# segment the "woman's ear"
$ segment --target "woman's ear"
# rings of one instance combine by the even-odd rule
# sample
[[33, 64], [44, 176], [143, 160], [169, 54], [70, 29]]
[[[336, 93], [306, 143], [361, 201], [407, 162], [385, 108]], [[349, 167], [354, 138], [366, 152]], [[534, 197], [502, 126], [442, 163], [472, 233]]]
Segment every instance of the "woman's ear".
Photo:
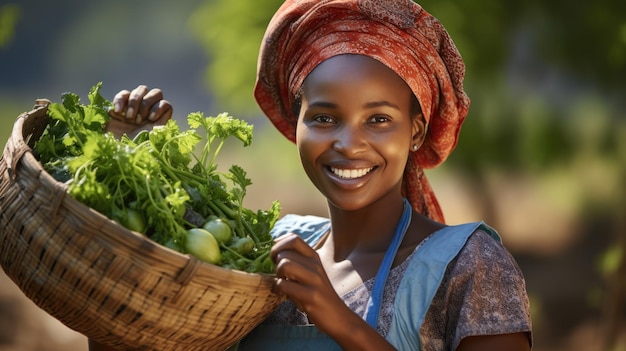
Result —
[[411, 151], [417, 151], [421, 146], [425, 140], [427, 131], [427, 125], [424, 118], [421, 112], [413, 116], [412, 123], [412, 138]]

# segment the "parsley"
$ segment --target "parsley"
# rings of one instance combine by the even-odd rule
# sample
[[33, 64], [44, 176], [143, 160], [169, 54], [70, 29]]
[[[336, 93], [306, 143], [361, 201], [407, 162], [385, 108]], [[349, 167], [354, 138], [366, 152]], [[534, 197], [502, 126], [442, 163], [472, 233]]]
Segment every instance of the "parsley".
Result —
[[[232, 242], [219, 244], [223, 252], [221, 266], [252, 272], [272, 273], [274, 268], [269, 258], [269, 252], [273, 241], [270, 232], [280, 213], [280, 203], [274, 200], [270, 209], [254, 211], [243, 207], [246, 190], [252, 183], [243, 168], [233, 164], [226, 175], [217, 171], [217, 157], [226, 139], [233, 137], [240, 140], [244, 147], [251, 144], [253, 126], [224, 112], [215, 117], [206, 117], [199, 111], [188, 115], [188, 130], [181, 130], [174, 119], [163, 125], [140, 133], [132, 139], [125, 135], [119, 139], [105, 131], [111, 103], [99, 94], [102, 83], [98, 83], [89, 92], [89, 105], [82, 105], [77, 94], [67, 93], [62, 94], [62, 103], [51, 103], [48, 108], [50, 123], [34, 147], [44, 168], [56, 179], [68, 185], [68, 193], [79, 201], [130, 229], [141, 231], [154, 241], [185, 253], [185, 232], [201, 225], [197, 220], [191, 223], [189, 213], [206, 221], [210, 218], [220, 217], [233, 228]], [[255, 248], [243, 254], [234, 249], [241, 239], [252, 240]], [[130, 228], [131, 221], [142, 225]]]

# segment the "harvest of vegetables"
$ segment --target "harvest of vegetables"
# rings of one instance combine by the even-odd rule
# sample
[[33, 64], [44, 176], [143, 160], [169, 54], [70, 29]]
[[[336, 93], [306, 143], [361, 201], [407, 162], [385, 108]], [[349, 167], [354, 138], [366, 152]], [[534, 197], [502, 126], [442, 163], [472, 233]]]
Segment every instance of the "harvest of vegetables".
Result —
[[101, 82], [89, 91], [89, 105], [83, 105], [75, 93], [63, 93], [62, 102], [48, 105], [49, 124], [34, 148], [45, 170], [57, 180], [66, 184], [68, 193], [74, 198], [124, 226], [176, 251], [193, 255], [206, 262], [228, 268], [254, 273], [273, 273], [275, 268], [268, 255], [273, 241], [270, 231], [279, 216], [280, 206], [278, 201], [273, 202], [270, 209], [253, 211], [245, 207], [243, 202], [247, 187], [252, 184], [245, 171], [239, 166], [233, 164], [227, 172], [218, 172], [216, 159], [227, 137], [236, 137], [246, 146], [251, 145], [253, 125], [223, 113], [215, 117], [206, 117], [200, 112], [191, 113], [187, 117], [189, 128], [181, 131], [175, 120], [169, 120], [165, 125], [141, 132], [132, 139], [125, 135], [118, 139], [105, 130], [111, 103], [100, 95]]

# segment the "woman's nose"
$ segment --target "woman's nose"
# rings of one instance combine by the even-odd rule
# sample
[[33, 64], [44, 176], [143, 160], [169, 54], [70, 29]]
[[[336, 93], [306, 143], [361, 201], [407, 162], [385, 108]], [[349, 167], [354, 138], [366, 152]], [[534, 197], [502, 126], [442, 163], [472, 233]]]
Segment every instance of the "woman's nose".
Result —
[[335, 135], [335, 140], [333, 144], [333, 148], [339, 152], [345, 155], [349, 156], [357, 154], [365, 150], [367, 143], [365, 137], [358, 127], [347, 125], [343, 125], [337, 132]]

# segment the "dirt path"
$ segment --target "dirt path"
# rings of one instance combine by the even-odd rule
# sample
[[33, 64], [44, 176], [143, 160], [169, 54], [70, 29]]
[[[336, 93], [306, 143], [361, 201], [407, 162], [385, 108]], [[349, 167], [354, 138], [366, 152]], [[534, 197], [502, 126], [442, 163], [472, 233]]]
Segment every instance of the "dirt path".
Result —
[[0, 272], [0, 351], [87, 351], [86, 337], [70, 329], [38, 307], [29, 299], [19, 289], [1, 269]]

